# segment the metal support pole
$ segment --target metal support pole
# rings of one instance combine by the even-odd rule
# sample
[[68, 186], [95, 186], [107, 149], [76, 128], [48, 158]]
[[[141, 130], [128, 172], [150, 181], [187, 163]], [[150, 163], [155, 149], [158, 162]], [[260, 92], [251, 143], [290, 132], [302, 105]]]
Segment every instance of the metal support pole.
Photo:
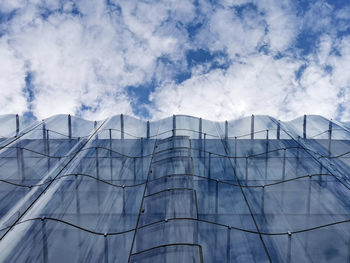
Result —
[[225, 124], [225, 140], [229, 139], [228, 138], [228, 122], [226, 119]]
[[267, 176], [267, 168], [268, 164], [269, 150], [269, 130], [266, 130], [266, 148], [265, 163], [265, 182], [266, 184]]
[[211, 178], [211, 152], [209, 152], [209, 160], [208, 173], [208, 177]]
[[203, 149], [204, 157], [205, 159], [206, 153], [206, 133], [204, 133], [204, 140], [203, 145], [204, 143]]
[[278, 120], [277, 127], [277, 140], [280, 140], [280, 120]]
[[123, 208], [122, 213], [125, 214], [125, 187], [122, 188], [123, 194]]
[[307, 115], [304, 115], [303, 126], [303, 138], [306, 139], [306, 131], [307, 119]]
[[104, 262], [107, 263], [108, 263], [108, 238], [106, 232], [104, 235], [104, 254], [105, 254], [104, 258]]
[[290, 263], [291, 261], [291, 241], [292, 235], [290, 231], [288, 231], [288, 241], [287, 256], [287, 263]]
[[121, 128], [120, 126], [121, 134], [121, 139], [124, 139], [124, 118], [122, 113], [120, 116], [120, 122]]
[[[297, 149], [297, 153], [296, 157], [297, 161], [297, 166], [299, 164], [300, 152], [300, 148], [298, 145]], [[298, 143], [299, 144], [300, 137], [299, 135], [297, 141]]]
[[68, 135], [69, 139], [72, 139], [72, 133], [71, 120], [71, 116], [69, 113], [68, 118]]
[[47, 139], [46, 138], [46, 127], [45, 122], [43, 122], [43, 126], [42, 130], [43, 140]]
[[284, 182], [285, 178], [285, 173], [286, 159], [286, 149], [283, 149], [283, 162], [282, 175], [282, 179]]
[[24, 171], [24, 164], [23, 151], [23, 147], [22, 149], [20, 145], [17, 148], [17, 163], [18, 175], [22, 182], [25, 180]]
[[330, 121], [329, 124], [328, 139], [328, 153], [330, 157], [331, 155], [331, 148], [332, 132], [332, 121]]
[[43, 262], [46, 263], [48, 262], [48, 251], [47, 240], [46, 225], [45, 218], [40, 219], [42, 220], [42, 232], [43, 238], [42, 236], [43, 247], [43, 251], [42, 249], [43, 255]]
[[264, 192], [265, 187], [263, 185], [262, 189], [262, 193], [261, 208], [261, 213], [263, 216], [265, 211], [264, 210], [264, 206], [265, 192], [264, 194], [265, 190]]
[[16, 138], [18, 136], [19, 132], [19, 124], [20, 126], [19, 121], [19, 116], [20, 115], [16, 114]]
[[109, 150], [110, 164], [110, 177], [112, 181], [113, 179], [113, 167], [112, 152], [112, 131], [113, 130], [109, 129], [109, 144], [110, 152]]
[[251, 138], [253, 141], [254, 137], [254, 115], [252, 115], [251, 118]]
[[109, 147], [111, 151], [112, 149], [112, 131], [113, 130], [109, 129]]
[[150, 137], [150, 123], [151, 122], [147, 121], [147, 136], [146, 134], [148, 140]]
[[231, 227], [228, 227], [227, 234], [227, 242], [226, 257], [228, 259], [225, 261], [229, 263], [230, 261], [231, 263], [230, 259], [231, 241], [230, 242]]
[[176, 136], [176, 115], [173, 115], [173, 123], [172, 136]]
[[[97, 128], [97, 121], [94, 121], [94, 130], [98, 129]], [[95, 138], [98, 139], [98, 134], [97, 132]]]
[[49, 135], [49, 131], [47, 128], [46, 133], [46, 147], [48, 158], [47, 156], [48, 162], [48, 173], [50, 169], [50, 156], [49, 158], [50, 154], [50, 145], [49, 140], [50, 142]]
[[45, 123], [43, 122], [42, 134], [43, 138], [43, 143], [44, 153], [47, 154], [47, 150], [46, 137], [47, 136], [46, 127]]
[[140, 157], [143, 157], [144, 153], [144, 139], [142, 136], [140, 139], [140, 149], [141, 147], [140, 152]]
[[[323, 166], [322, 162], [320, 162], [319, 173], [321, 175], [323, 172]], [[319, 182], [320, 186], [322, 182], [322, 177], [323, 176], [319, 176]], [[326, 177], [325, 182], [327, 182], [327, 178]]]
[[236, 170], [237, 162], [237, 137], [234, 137], [234, 154], [235, 152], [234, 160], [235, 168]]
[[269, 146], [269, 130], [266, 130], [266, 158], [268, 156]]
[[98, 149], [99, 148], [95, 147], [95, 151], [96, 165], [96, 174], [98, 180], [99, 178], [99, 162]]
[[47, 150], [47, 154], [50, 155], [50, 142], [49, 131], [47, 128], [46, 133], [46, 140]]
[[199, 139], [202, 139], [202, 118], [200, 118], [199, 121]]

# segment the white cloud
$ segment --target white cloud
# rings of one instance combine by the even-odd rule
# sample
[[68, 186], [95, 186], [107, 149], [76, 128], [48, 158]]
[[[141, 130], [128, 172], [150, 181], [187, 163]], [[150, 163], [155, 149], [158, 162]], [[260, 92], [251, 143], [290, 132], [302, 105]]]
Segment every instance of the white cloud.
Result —
[[[34, 114], [40, 119], [55, 114], [64, 112], [77, 113], [83, 104], [93, 108], [90, 113], [82, 113], [88, 118], [98, 116], [102, 117], [105, 112], [115, 113], [122, 112], [132, 114], [130, 100], [126, 94], [125, 87], [131, 85], [139, 85], [150, 80], [154, 74], [157, 58], [162, 55], [176, 52], [178, 44], [178, 39], [170, 35], [158, 34], [157, 29], [163, 20], [167, 19], [169, 8], [178, 7], [183, 11], [185, 7], [175, 2], [169, 3], [161, 3], [156, 6], [141, 4], [129, 9], [128, 2], [123, 2], [122, 20], [107, 15], [107, 7], [100, 1], [84, 1], [77, 4], [83, 16], [74, 16], [70, 14], [55, 12], [46, 19], [39, 17], [39, 6], [29, 3], [25, 10], [20, 11], [21, 15], [14, 18], [9, 26], [11, 32], [8, 37], [11, 48], [21, 55], [22, 62], [28, 65], [27, 69], [32, 73], [35, 97], [32, 103]], [[58, 9], [57, 1], [45, 2], [46, 8]], [[18, 78], [19, 82], [24, 79], [22, 72], [12, 78]], [[65, 10], [72, 10], [72, 4], [64, 3]], [[113, 104], [117, 110], [112, 111], [106, 108], [112, 108]]]
[[266, 36], [266, 41], [269, 43], [271, 51], [276, 52], [281, 52], [288, 48], [294, 40], [297, 35], [297, 30], [299, 27], [299, 21], [294, 13], [292, 6], [292, 2], [288, 1], [281, 1], [269, 0], [261, 1], [257, 0], [256, 3], [260, 12], [264, 12], [266, 14], [264, 17], [266, 21], [268, 32]]
[[221, 70], [215, 70], [203, 75], [197, 75], [177, 86], [170, 84], [161, 87], [152, 95], [152, 99], [155, 105], [153, 111], [155, 118], [167, 116], [172, 113], [191, 114], [198, 111], [202, 117], [217, 120], [231, 119], [248, 115], [252, 113], [261, 114], [269, 114], [275, 116], [283, 116], [284, 100], [296, 83], [293, 83], [294, 75], [300, 64], [287, 59], [275, 60], [272, 57], [264, 55], [258, 55], [247, 58], [243, 64], [236, 64], [231, 66], [227, 71]]
[[8, 44], [6, 38], [0, 38], [0, 59], [1, 57], [0, 66], [0, 89], [1, 93], [0, 100], [0, 114], [17, 113], [15, 112], [23, 113], [27, 107], [26, 98], [23, 90], [25, 86], [25, 66], [22, 59], [18, 58], [15, 52], [11, 48]]
[[[116, 6], [107, 6], [105, 2], [97, 0], [83, 1], [20, 0], [0, 3], [1, 12], [16, 11], [13, 18], [0, 25], [0, 69], [0, 104], [2, 113], [24, 113], [30, 104], [34, 113], [39, 119], [58, 113], [79, 114], [88, 119], [97, 119], [120, 113], [134, 114], [132, 106], [136, 99], [129, 97], [126, 87], [141, 85], [155, 80], [158, 86], [151, 96], [152, 103], [149, 107], [152, 119], [179, 113], [195, 115], [213, 119], [229, 119], [252, 114], [268, 114], [281, 118], [289, 119], [305, 113], [315, 113], [333, 117], [338, 113], [339, 102], [346, 110], [341, 117], [349, 118], [350, 110], [347, 106], [350, 99], [349, 78], [350, 43], [349, 38], [335, 39], [336, 33], [332, 20], [332, 7], [323, 1], [313, 4], [303, 17], [297, 15], [294, 2], [286, 0], [222, 0], [213, 5], [207, 1], [200, 0], [198, 7], [191, 1], [110, 1]], [[211, 61], [187, 69], [192, 73], [191, 78], [177, 85], [175, 76], [187, 68], [186, 51], [199, 48], [228, 55], [226, 59], [214, 57], [214, 61], [229, 61], [228, 69], [211, 69]], [[314, 53], [306, 57], [297, 56], [298, 50], [291, 51], [300, 29], [306, 29], [316, 32], [323, 32]], [[29, 105], [25, 91], [25, 75], [31, 72], [34, 98]], [[203, 23], [194, 38], [190, 39], [185, 27], [189, 24]], [[336, 11], [335, 17], [344, 22], [348, 17], [344, 10]], [[304, 63], [306, 67], [299, 80], [295, 74]], [[81, 13], [75, 15], [70, 12], [76, 9]], [[282, 52], [282, 58], [274, 57]], [[169, 63], [161, 61], [165, 56]], [[341, 55], [334, 53], [335, 47]], [[42, 15], [47, 9], [49, 13]]]

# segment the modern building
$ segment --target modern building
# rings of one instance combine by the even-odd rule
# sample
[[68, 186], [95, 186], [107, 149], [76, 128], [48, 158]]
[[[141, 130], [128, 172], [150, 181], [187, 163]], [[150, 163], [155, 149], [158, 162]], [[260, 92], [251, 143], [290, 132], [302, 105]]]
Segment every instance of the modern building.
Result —
[[350, 258], [350, 125], [318, 116], [304, 116], [288, 122], [282, 122], [268, 116], [254, 116], [226, 122], [216, 122], [190, 116], [178, 115], [152, 122], [139, 120], [129, 116], [119, 115], [100, 121], [93, 122], [67, 115], [59, 115], [40, 121], [32, 121], [16, 115], [0, 116], [0, 262], [348, 262]]

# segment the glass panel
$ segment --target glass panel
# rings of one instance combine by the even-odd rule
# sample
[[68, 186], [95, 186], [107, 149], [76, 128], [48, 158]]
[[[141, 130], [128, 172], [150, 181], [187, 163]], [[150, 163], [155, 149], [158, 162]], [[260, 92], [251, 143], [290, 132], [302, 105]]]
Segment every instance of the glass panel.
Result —
[[20, 116], [17, 133], [16, 115], [5, 115], [0, 127], [5, 137], [1, 139], [0, 159], [0, 262], [60, 262], [64, 261], [103, 262], [153, 262], [157, 261], [176, 262], [321, 262], [345, 262], [349, 258], [350, 178], [350, 148], [348, 124], [310, 115], [298, 118], [289, 122], [280, 122], [268, 116], [254, 116], [226, 122], [215, 122], [189, 116], [179, 115], [156, 121], [148, 122], [124, 115], [117, 115], [104, 121], [86, 121], [69, 115], [57, 115], [40, 122], [31, 122], [26, 129]]

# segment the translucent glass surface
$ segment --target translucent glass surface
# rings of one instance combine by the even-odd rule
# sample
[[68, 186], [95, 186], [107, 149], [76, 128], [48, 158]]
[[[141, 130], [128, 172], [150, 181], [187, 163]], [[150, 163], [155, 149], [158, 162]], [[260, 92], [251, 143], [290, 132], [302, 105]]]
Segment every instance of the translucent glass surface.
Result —
[[286, 123], [265, 115], [250, 116], [242, 119], [219, 122], [183, 115], [176, 115], [156, 121], [148, 121], [121, 114], [101, 121], [88, 121], [68, 115], [57, 115], [41, 121], [29, 121], [18, 115], [0, 115], [0, 262], [347, 262], [349, 258], [350, 210], [350, 136], [349, 124], [326, 119], [320, 116], [302, 116]]

